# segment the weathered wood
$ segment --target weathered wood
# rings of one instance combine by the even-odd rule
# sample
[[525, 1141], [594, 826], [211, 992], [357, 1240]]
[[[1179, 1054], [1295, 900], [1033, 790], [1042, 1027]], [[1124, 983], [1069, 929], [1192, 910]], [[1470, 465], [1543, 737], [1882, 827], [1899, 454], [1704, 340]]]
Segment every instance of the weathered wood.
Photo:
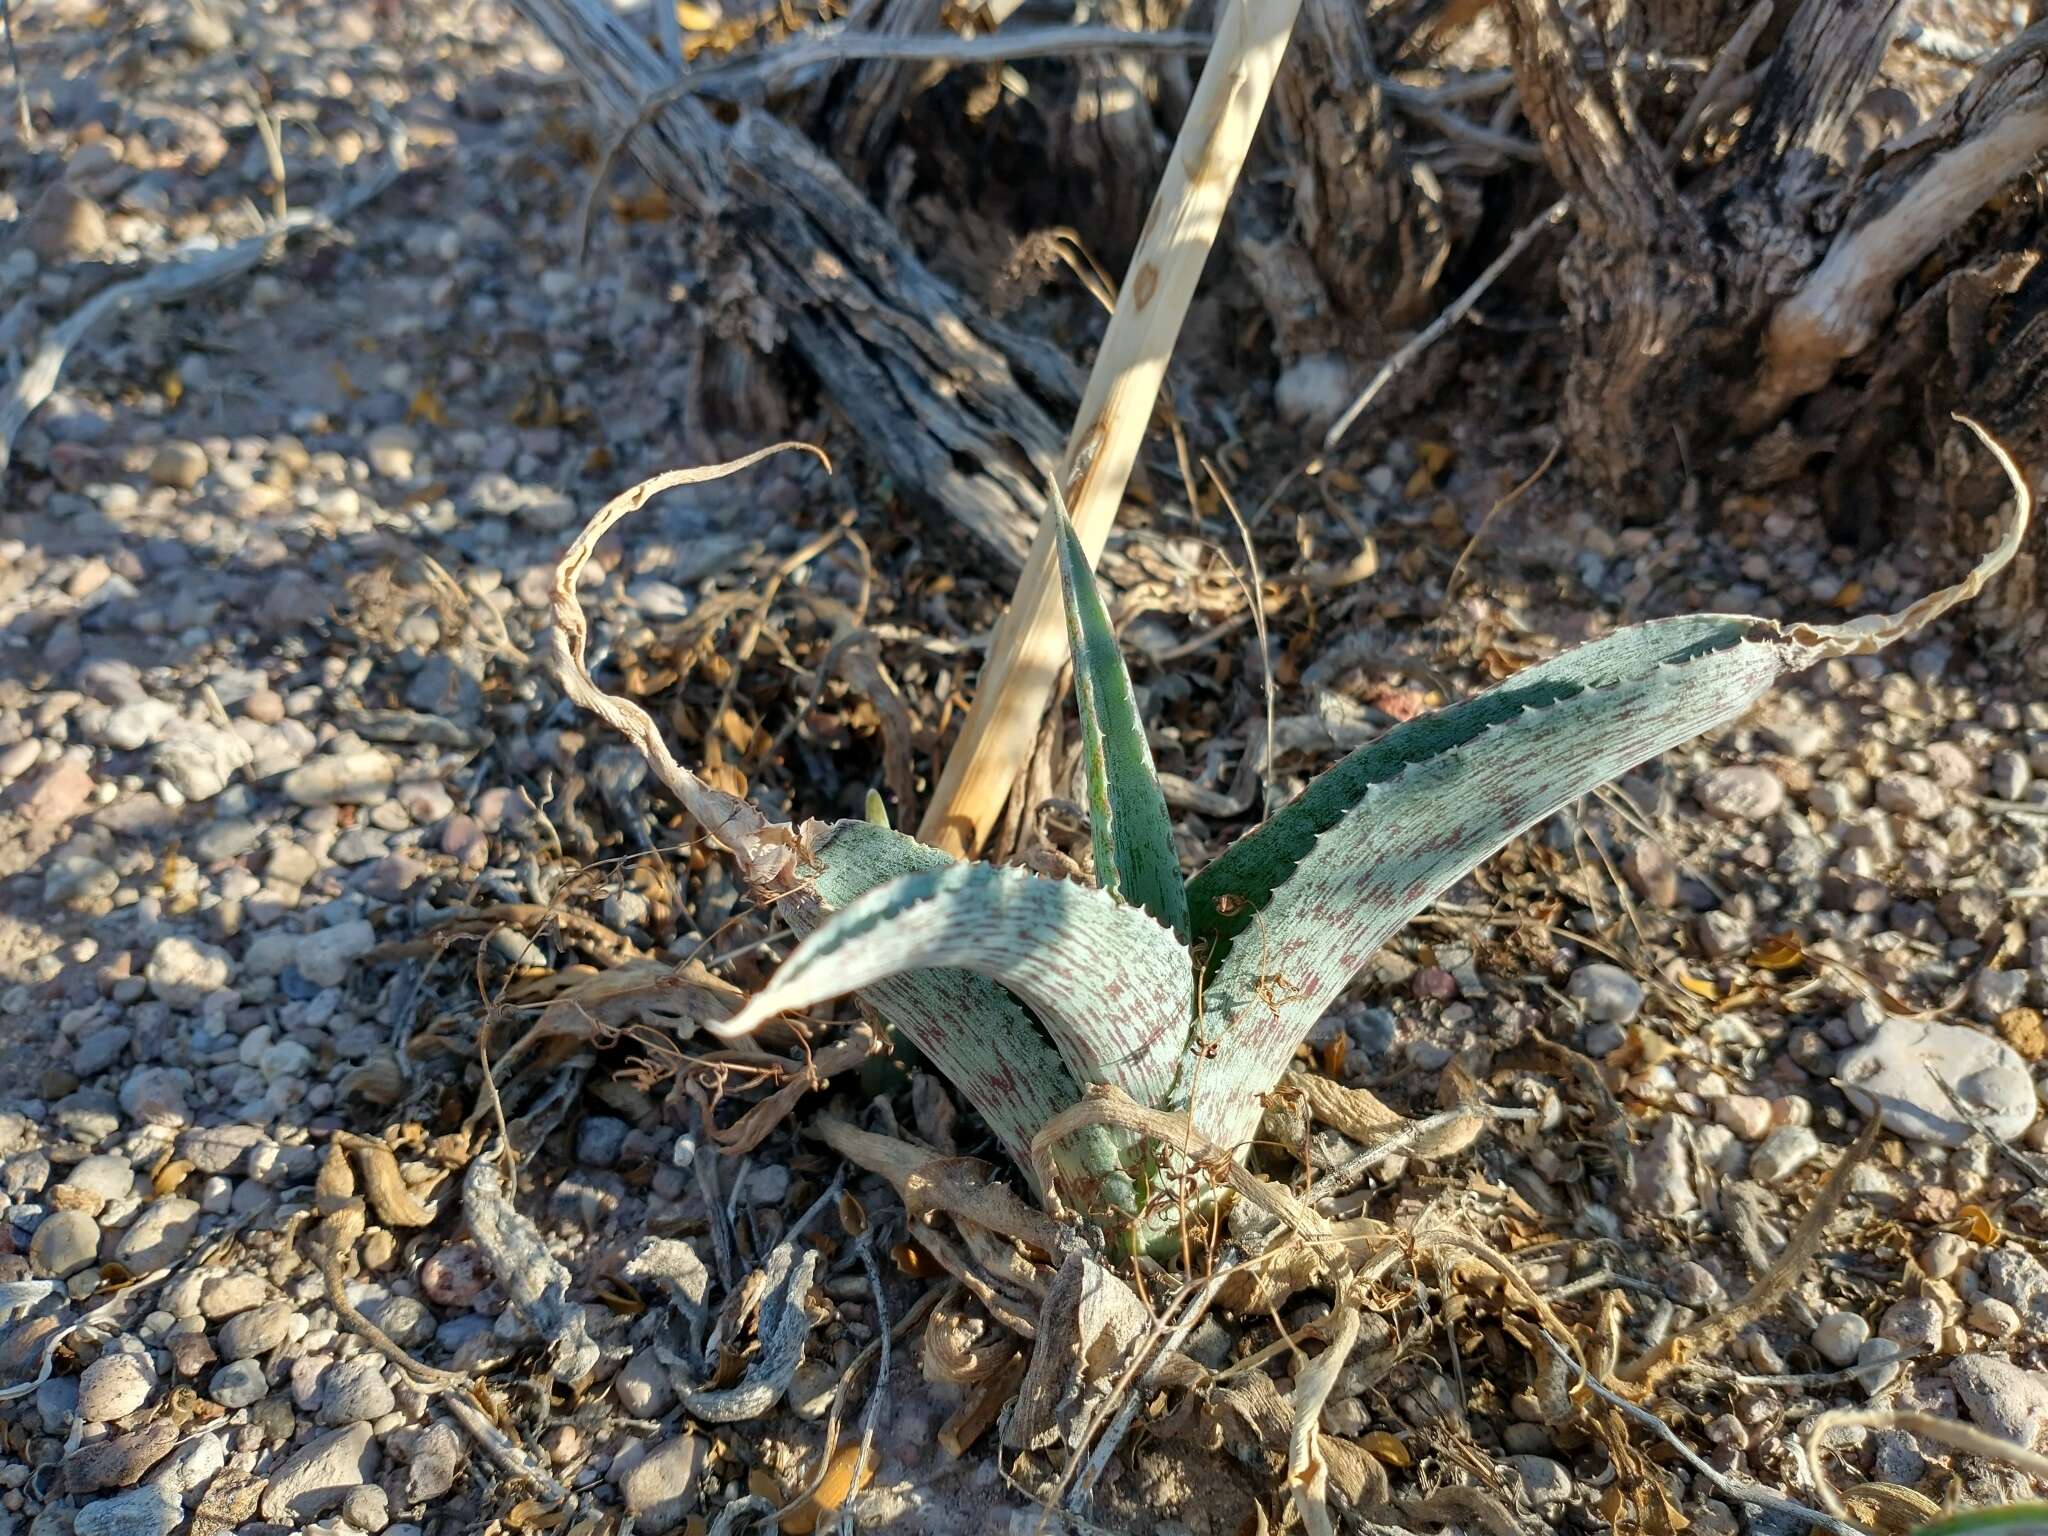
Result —
[[1899, 284], [1999, 190], [2023, 174], [2048, 147], [2048, 24], [2035, 26], [1993, 57], [1939, 117], [1888, 154], [1860, 183], [1845, 226], [1803, 284], [1772, 314], [1759, 375], [1741, 410], [1742, 429], [1753, 432], [1771, 424], [1796, 400], [1824, 386], [1843, 362], [1869, 348], [1894, 310]]
[[[1627, 77], [1594, 69], [1576, 25], [1555, 0], [1508, 0], [1515, 72], [1531, 127], [1576, 211], [1579, 233], [1559, 266], [1570, 344], [1560, 423], [1576, 469], [1599, 486], [1647, 507], [1667, 502], [1689, 474], [1718, 463], [1740, 479], [1781, 478], [1859, 439], [1839, 401], [1819, 403], [1805, 433], [1795, 423], [1762, 440], [1797, 404], [1823, 390], [1849, 360], [1894, 394], [1912, 366], [1885, 353], [1914, 344], [1887, 325], [1914, 278], [1939, 282], [1924, 264], [1964, 223], [2048, 149], [2048, 28], [2036, 27], [1994, 58], [1928, 127], [1873, 158], [1867, 142], [1880, 100], [1879, 69], [1903, 16], [1903, 0], [1801, 0], [1760, 72], [1748, 119], [1718, 155], [1680, 167], [1675, 144], [1658, 148], [1636, 118]], [[1634, 0], [1621, 30], [1639, 35], [1656, 0]], [[1966, 404], [1967, 394], [1950, 391], [1944, 409]]]
[[1668, 490], [1683, 473], [1687, 448], [1659, 418], [1674, 389], [1698, 392], [1699, 336], [1714, 311], [1715, 291], [1707, 232], [1633, 114], [1622, 77], [1589, 68], [1571, 23], [1555, 0], [1509, 0], [1507, 11], [1512, 51], [1525, 112], [1555, 174], [1568, 190], [1577, 219], [1577, 234], [1560, 260], [1559, 281], [1572, 320], [1560, 424], [1580, 472], [1613, 491], [1649, 482]]
[[1252, 282], [1276, 327], [1278, 349], [1289, 358], [1331, 350], [1378, 356], [1429, 316], [1434, 290], [1468, 217], [1454, 208], [1437, 177], [1417, 174], [1380, 90], [1372, 24], [1363, 7], [1337, 0], [1305, 0], [1297, 35], [1275, 88], [1269, 135], [1285, 172], [1285, 184], [1248, 206], [1237, 245]]
[[674, 73], [601, 0], [518, 0], [519, 6], [579, 73], [608, 136], [638, 125], [628, 144], [636, 159], [693, 215], [730, 234], [794, 348], [832, 401], [908, 494], [944, 513], [1012, 566], [1021, 564], [1038, 521], [1040, 488], [1057, 461], [1061, 437], [1054, 413], [1064, 416], [1079, 395], [1078, 372], [1058, 351], [1002, 325], [931, 272], [840, 171], [804, 137], [766, 112], [740, 107], [729, 126], [691, 97], [673, 95]]

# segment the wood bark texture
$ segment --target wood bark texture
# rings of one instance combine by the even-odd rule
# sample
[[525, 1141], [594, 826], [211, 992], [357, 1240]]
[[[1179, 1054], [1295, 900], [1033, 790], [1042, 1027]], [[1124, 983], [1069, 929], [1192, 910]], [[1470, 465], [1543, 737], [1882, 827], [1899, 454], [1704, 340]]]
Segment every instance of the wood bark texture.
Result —
[[764, 111], [739, 107], [729, 124], [686, 95], [674, 94], [675, 75], [619, 17], [596, 0], [518, 0], [520, 7], [579, 73], [608, 136], [640, 122], [628, 145], [648, 173], [700, 220], [711, 220], [736, 242], [795, 350], [870, 451], [913, 498], [943, 513], [1013, 567], [1021, 565], [1038, 523], [1043, 484], [1058, 460], [1062, 418], [1079, 396], [1079, 374], [1061, 353], [996, 321], [929, 270], [888, 222], [808, 139]]
[[1305, 0], [1296, 37], [1275, 88], [1269, 138], [1284, 172], [1282, 184], [1247, 202], [1235, 248], [1275, 327], [1278, 350], [1287, 359], [1335, 351], [1365, 356], [1384, 354], [1398, 337], [1429, 317], [1438, 281], [1472, 215], [1434, 176], [1410, 158], [1377, 82], [1379, 62], [1372, 21], [1363, 8], [1334, 0]]
[[[1982, 65], [1966, 88], [1916, 131], [1879, 73], [1903, 19], [1903, 0], [1801, 0], [1773, 27], [1743, 29], [1733, 9], [1636, 1], [1617, 28], [1620, 37], [1719, 46], [1738, 35], [1762, 57], [1723, 59], [1713, 78], [1734, 82], [1748, 118], [1688, 159], [1689, 144], [1661, 144], [1643, 126], [1627, 75], [1594, 66], [1603, 42], [1555, 0], [1506, 0], [1514, 67], [1529, 123], [1576, 214], [1577, 233], [1559, 268], [1569, 318], [1560, 423], [1577, 470], [1597, 486], [1648, 511], [1668, 505], [1696, 472], [1758, 486], [1818, 468], [1838, 502], [1881, 445], [1865, 423], [1893, 419], [1869, 407], [1908, 392], [1925, 403], [1929, 452], [1945, 453], [1948, 413], [1974, 404], [1996, 418], [1995, 388], [2027, 397], [2042, 342], [2020, 295], [2042, 228], [2035, 202], [2005, 214], [2048, 143], [2048, 27], [2035, 26]], [[2012, 365], [1978, 372], [1960, 365], [1958, 323], [1996, 322]], [[2038, 463], [2027, 429], [1992, 420], [2026, 461]]]

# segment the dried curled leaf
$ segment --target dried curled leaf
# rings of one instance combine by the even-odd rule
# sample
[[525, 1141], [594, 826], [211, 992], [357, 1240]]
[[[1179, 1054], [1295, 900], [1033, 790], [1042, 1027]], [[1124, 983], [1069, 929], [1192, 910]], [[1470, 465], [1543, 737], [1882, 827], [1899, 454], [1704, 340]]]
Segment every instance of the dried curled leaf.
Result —
[[1330, 1469], [1322, 1453], [1319, 1422], [1322, 1411], [1360, 1331], [1359, 1312], [1346, 1298], [1340, 1298], [1337, 1320], [1326, 1349], [1298, 1376], [1291, 1402], [1292, 1426], [1289, 1440], [1286, 1485], [1309, 1536], [1336, 1536], [1327, 1503]]
[[574, 1382], [588, 1375], [598, 1362], [599, 1348], [588, 1334], [581, 1307], [567, 1299], [572, 1275], [547, 1249], [536, 1227], [508, 1201], [493, 1158], [479, 1155], [470, 1165], [464, 1180], [463, 1211], [470, 1231], [505, 1296], [522, 1318], [548, 1342], [553, 1375], [561, 1382]]
[[927, 1379], [944, 1385], [965, 1386], [990, 1379], [1018, 1354], [1017, 1345], [1012, 1337], [984, 1326], [981, 1320], [951, 1309], [942, 1303], [931, 1310], [923, 1334], [922, 1366]]
[[783, 442], [717, 465], [669, 471], [636, 485], [601, 508], [565, 552], [557, 566], [551, 590], [554, 659], [557, 678], [570, 700], [620, 731], [643, 755], [654, 773], [713, 839], [734, 856], [744, 880], [756, 887], [773, 887], [785, 880], [792, 862], [793, 833], [776, 825], [745, 800], [716, 789], [674, 759], [650, 715], [634, 701], [605, 693], [591, 677], [586, 660], [589, 627], [577, 594], [578, 578], [605, 533], [665, 489], [717, 480], [789, 450], [812, 454], [831, 471], [831, 461], [823, 451], [807, 443]]
[[367, 1140], [357, 1143], [355, 1151], [369, 1205], [384, 1225], [401, 1228], [424, 1227], [432, 1224], [436, 1214], [420, 1201], [403, 1177], [396, 1158], [387, 1146]]

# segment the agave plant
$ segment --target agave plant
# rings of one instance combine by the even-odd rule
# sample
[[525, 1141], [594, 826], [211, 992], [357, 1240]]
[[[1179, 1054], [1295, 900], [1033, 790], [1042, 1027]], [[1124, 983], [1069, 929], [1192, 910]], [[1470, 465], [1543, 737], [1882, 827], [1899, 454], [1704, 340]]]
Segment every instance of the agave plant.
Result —
[[[1784, 625], [1738, 614], [1679, 617], [1633, 625], [1523, 671], [1487, 691], [1398, 727], [1329, 768], [1294, 801], [1186, 880], [1127, 671], [1085, 553], [1053, 492], [1083, 750], [1097, 886], [951, 858], [870, 820], [780, 829], [779, 844], [796, 849], [789, 912], [806, 935], [765, 989], [714, 1033], [741, 1037], [774, 1015], [852, 994], [913, 1042], [971, 1102], [1022, 1168], [1032, 1169], [1035, 1141], [1092, 1086], [1115, 1087], [1140, 1105], [1183, 1117], [1201, 1140], [1241, 1151], [1296, 1047], [1386, 938], [1480, 862], [1564, 804], [1665, 750], [1744, 713], [1781, 675], [1832, 657], [1869, 652], [1911, 634], [1974, 593], [2012, 558], [2031, 511], [2027, 486], [2002, 449], [1984, 438], [2015, 487], [2015, 511], [1997, 547], [1964, 580], [1897, 613], [1835, 626]], [[1109, 1224], [1142, 1231], [1155, 1166], [1143, 1137], [1109, 1124], [1084, 1124], [1048, 1148], [1055, 1187], [1040, 1192]], [[722, 841], [759, 850], [761, 834], [736, 828], [730, 806]], [[660, 753], [679, 794], [698, 782]]]

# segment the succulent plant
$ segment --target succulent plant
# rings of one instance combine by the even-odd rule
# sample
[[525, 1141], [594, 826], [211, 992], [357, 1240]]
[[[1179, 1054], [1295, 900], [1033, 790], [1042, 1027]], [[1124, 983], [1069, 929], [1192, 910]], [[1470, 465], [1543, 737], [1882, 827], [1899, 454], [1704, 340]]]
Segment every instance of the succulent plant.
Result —
[[[1346, 757], [1191, 879], [1185, 880], [1133, 690], [1104, 603], [1056, 490], [1053, 494], [1091, 824], [1096, 886], [951, 858], [869, 819], [807, 825], [793, 838], [801, 899], [785, 907], [805, 936], [767, 986], [714, 1033], [741, 1037], [772, 1016], [852, 993], [909, 1040], [970, 1100], [1022, 1168], [1032, 1168], [1035, 1137], [1095, 1085], [1112, 1085], [1143, 1106], [1185, 1117], [1200, 1138], [1241, 1152], [1299, 1043], [1386, 939], [1476, 865], [1564, 804], [1669, 748], [1741, 715], [1783, 675], [1832, 657], [1869, 652], [1915, 632], [1976, 591], [2012, 558], [2031, 511], [2025, 483], [1998, 445], [1984, 438], [2015, 487], [2015, 512], [1996, 548], [1963, 580], [1896, 613], [1834, 626], [1787, 625], [1737, 614], [1678, 617], [1632, 625], [1515, 674], [1487, 691], [1397, 727]], [[1040, 1191], [1109, 1225], [1141, 1232], [1162, 1198], [1143, 1136], [1103, 1123], [1076, 1130], [1048, 1149], [1057, 1189]]]

